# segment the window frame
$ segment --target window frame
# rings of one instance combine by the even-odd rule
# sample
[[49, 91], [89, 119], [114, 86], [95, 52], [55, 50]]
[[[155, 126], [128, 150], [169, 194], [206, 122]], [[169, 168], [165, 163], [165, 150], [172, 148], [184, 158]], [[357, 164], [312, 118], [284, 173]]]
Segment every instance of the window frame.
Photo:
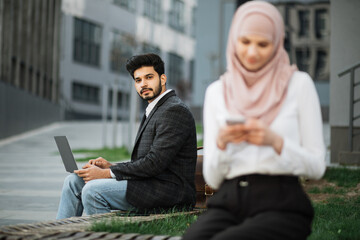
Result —
[[100, 58], [101, 52], [102, 28], [100, 25], [84, 19], [76, 17], [74, 17], [74, 25], [73, 29], [74, 33], [73, 38], [73, 60], [76, 62], [96, 67], [100, 67], [101, 57]]
[[72, 100], [76, 102], [80, 102], [95, 105], [99, 105], [100, 103], [100, 87], [95, 85], [87, 84], [83, 83], [80, 81], [76, 80], [72, 82], [71, 88], [71, 92]]
[[185, 62], [183, 57], [177, 54], [172, 52], [168, 52], [168, 72], [167, 77], [169, 85], [176, 87], [179, 82], [181, 82], [184, 78], [184, 68]]
[[[114, 31], [110, 31], [110, 50], [109, 59], [110, 63], [109, 66], [109, 70], [112, 72], [126, 74], [128, 73], [126, 69], [126, 63], [127, 59], [134, 55], [134, 54], [136, 47], [136, 42], [134, 37], [130, 34], [116, 30], [112, 30]], [[129, 42], [133, 41], [133, 43]]]
[[159, 23], [163, 22], [163, 10], [162, 1], [160, 0], [144, 0], [144, 2], [143, 15], [154, 21]]
[[169, 26], [173, 29], [180, 32], [185, 32], [185, 5], [183, 1], [181, 0], [171, 0], [171, 6], [168, 17], [169, 17]]

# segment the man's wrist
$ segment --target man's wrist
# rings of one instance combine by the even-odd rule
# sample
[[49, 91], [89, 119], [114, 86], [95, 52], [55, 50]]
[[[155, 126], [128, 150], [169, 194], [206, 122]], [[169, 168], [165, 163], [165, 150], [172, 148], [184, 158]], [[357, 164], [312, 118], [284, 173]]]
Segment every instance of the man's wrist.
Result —
[[104, 174], [104, 178], [112, 178], [111, 173], [110, 174], [111, 170], [109, 169], [103, 169]]
[[111, 178], [116, 179], [116, 177], [112, 170], [109, 168], [110, 173], [111, 177]]

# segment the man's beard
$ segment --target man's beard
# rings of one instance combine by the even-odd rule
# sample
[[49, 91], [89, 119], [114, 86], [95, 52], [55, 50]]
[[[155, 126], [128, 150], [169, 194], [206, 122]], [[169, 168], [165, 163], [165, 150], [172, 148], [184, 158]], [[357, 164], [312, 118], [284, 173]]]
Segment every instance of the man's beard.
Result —
[[[152, 88], [145, 88], [141, 89], [139, 96], [145, 100], [149, 101], [150, 100], [157, 98], [160, 94], [162, 90], [161, 82], [159, 79], [159, 85], [157, 89], [156, 87], [154, 91]], [[142, 96], [142, 92], [146, 90], [149, 90], [153, 92], [153, 93], [152, 97], [151, 95], [146, 96]]]

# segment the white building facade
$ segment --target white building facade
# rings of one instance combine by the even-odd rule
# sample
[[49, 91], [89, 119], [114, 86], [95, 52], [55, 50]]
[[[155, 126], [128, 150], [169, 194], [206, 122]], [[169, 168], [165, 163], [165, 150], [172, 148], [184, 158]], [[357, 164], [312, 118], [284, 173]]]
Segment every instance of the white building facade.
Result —
[[[165, 62], [165, 73], [168, 78], [167, 88], [174, 88], [183, 100], [189, 101], [189, 89], [192, 83], [194, 51], [195, 43], [194, 32], [194, 15], [197, 5], [196, 0], [63, 0], [62, 7], [62, 16], [60, 69], [61, 89], [65, 119], [98, 118], [103, 114], [110, 116], [110, 111], [103, 111], [106, 105], [109, 110], [113, 102], [116, 101], [118, 118], [127, 119], [130, 111], [131, 104], [137, 105], [138, 97], [131, 100], [131, 92], [135, 91], [132, 78], [125, 69], [126, 60], [133, 55], [151, 52], [159, 54]], [[141, 112], [144, 107], [144, 104], [137, 108], [136, 112]], [[112, 92], [118, 92], [114, 97]]]

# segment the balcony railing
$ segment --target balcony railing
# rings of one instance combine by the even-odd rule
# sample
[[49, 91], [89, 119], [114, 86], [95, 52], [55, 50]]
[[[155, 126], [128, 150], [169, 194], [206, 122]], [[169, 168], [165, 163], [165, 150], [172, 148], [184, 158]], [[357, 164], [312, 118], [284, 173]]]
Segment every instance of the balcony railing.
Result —
[[351, 80], [350, 87], [350, 101], [349, 122], [349, 128], [348, 135], [349, 149], [351, 153], [353, 150], [353, 140], [356, 136], [360, 135], [360, 131], [355, 132], [354, 129], [354, 122], [358, 119], [360, 119], [360, 114], [356, 116], [354, 116], [354, 114], [355, 104], [360, 103], [360, 97], [356, 99], [355, 98], [354, 92], [357, 87], [360, 87], [360, 81], [356, 82], [355, 81], [355, 70], [360, 67], [360, 61], [352, 66], [341, 72], [337, 75], [340, 77], [350, 73], [350, 82]]

